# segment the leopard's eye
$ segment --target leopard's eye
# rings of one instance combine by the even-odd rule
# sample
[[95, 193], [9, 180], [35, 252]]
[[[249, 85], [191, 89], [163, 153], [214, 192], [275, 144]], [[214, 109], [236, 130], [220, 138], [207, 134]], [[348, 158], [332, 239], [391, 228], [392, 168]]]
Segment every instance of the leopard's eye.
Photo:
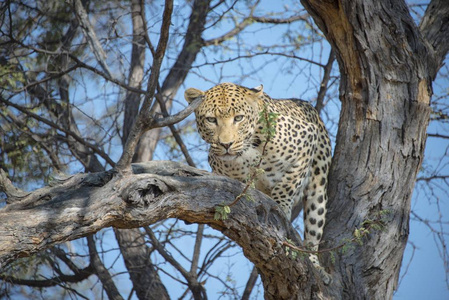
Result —
[[234, 121], [237, 122], [239, 122], [243, 120], [244, 118], [244, 116], [242, 115], [238, 115], [234, 117]]
[[207, 122], [216, 124], [217, 123], [217, 119], [214, 117], [206, 117], [206, 120]]

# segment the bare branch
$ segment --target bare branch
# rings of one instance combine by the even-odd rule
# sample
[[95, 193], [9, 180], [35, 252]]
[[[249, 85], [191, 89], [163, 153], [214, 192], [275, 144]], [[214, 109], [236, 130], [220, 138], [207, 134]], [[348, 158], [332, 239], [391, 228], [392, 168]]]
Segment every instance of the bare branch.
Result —
[[15, 94], [24, 91], [26, 91], [35, 86], [44, 83], [48, 82], [51, 80], [59, 78], [79, 68], [83, 68], [92, 72], [102, 77], [106, 80], [116, 84], [121, 87], [128, 91], [135, 93], [142, 94], [147, 93], [144, 90], [137, 88], [131, 86], [119, 80], [114, 78], [108, 74], [94, 67], [87, 64], [82, 61], [77, 57], [71, 53], [63, 49], [56, 51], [51, 51], [44, 49], [25, 44], [21, 41], [14, 39], [10, 41], [16, 43], [25, 48], [33, 51], [39, 53], [50, 55], [67, 56], [71, 58], [76, 64], [66, 69], [50, 75], [40, 80], [33, 82], [29, 83], [25, 86], [19, 89], [12, 90]]
[[258, 275], [257, 268], [255, 267], [253, 267], [252, 271], [245, 287], [241, 300], [249, 300], [250, 295], [254, 287], [257, 280]]
[[81, 27], [90, 47], [94, 54], [97, 60], [104, 71], [109, 77], [113, 77], [111, 72], [106, 62], [107, 56], [102, 47], [97, 37], [94, 29], [90, 22], [86, 11], [82, 4], [81, 0], [71, 0], [71, 3], [74, 9], [76, 16], [78, 19]]
[[0, 273], [0, 279], [7, 282], [20, 285], [25, 285], [25, 286], [42, 288], [47, 287], [51, 287], [59, 285], [62, 283], [77, 283], [82, 281], [86, 279], [95, 273], [91, 264], [87, 267], [82, 269], [77, 269], [73, 275], [67, 275], [63, 274], [59, 276], [41, 280], [35, 279], [36, 280], [30, 279], [22, 279], [14, 276], [10, 276]]
[[119, 300], [123, 299], [118, 290], [109, 272], [104, 265], [100, 258], [96, 249], [96, 245], [92, 234], [91, 236], [87, 236], [87, 241], [89, 250], [89, 254], [91, 262], [91, 266], [92, 266], [101, 282], [106, 293], [109, 299]]
[[279, 18], [274, 18], [253, 16], [254, 11], [257, 6], [253, 6], [249, 16], [243, 19], [240, 23], [236, 24], [234, 28], [225, 34], [219, 37], [203, 41], [204, 46], [217, 45], [237, 35], [250, 25], [254, 23], [259, 23], [280, 24], [287, 24], [292, 23], [298, 21], [306, 21], [309, 16], [308, 14], [298, 15], [283, 19]]
[[449, 175], [433, 175], [435, 176], [425, 177], [419, 177], [415, 180], [418, 181], [422, 181], [429, 182], [429, 181], [438, 179], [441, 180], [447, 180], [449, 179]]
[[190, 271], [190, 273], [195, 275], [196, 276], [197, 276], [197, 272], [198, 264], [200, 256], [201, 244], [202, 244], [204, 229], [204, 224], [199, 224], [198, 227], [196, 236], [194, 249], [192, 261]]
[[440, 134], [436, 133], [428, 133], [427, 136], [430, 137], [438, 138], [449, 139], [449, 135]]
[[162, 245], [158, 240], [151, 229], [147, 226], [145, 230], [147, 234], [150, 238], [152, 243], [161, 256], [174, 267], [178, 270], [187, 281], [189, 285], [189, 287], [192, 286], [190, 290], [193, 290], [193, 285], [199, 285], [199, 284], [193, 276], [171, 255], [166, 251]]
[[161, 118], [153, 119], [151, 123], [149, 124], [149, 128], [153, 128], [169, 126], [170, 125], [175, 124], [183, 120], [188, 116], [200, 105], [203, 100], [201, 97], [196, 99], [192, 102], [186, 108], [174, 115], [163, 118]]
[[289, 24], [298, 21], [307, 21], [309, 17], [309, 13], [303, 13], [305, 14], [297, 15], [284, 19], [280, 18], [261, 17], [255, 16], [251, 17], [254, 21], [259, 23], [276, 24]]
[[145, 94], [147, 92], [139, 88], [133, 87], [112, 77], [96, 68], [89, 65], [85, 63], [80, 60], [75, 56], [71, 54], [68, 54], [72, 60], [73, 60], [77, 63], [78, 67], [81, 67], [86, 69], [102, 77], [106, 80], [116, 84], [121, 87], [130, 92], [141, 94]]
[[46, 77], [40, 80], [36, 81], [34, 81], [26, 85], [19, 89], [18, 89], [11, 91], [15, 93], [19, 93], [25, 91], [26, 91], [34, 87], [43, 83], [45, 83], [52, 80], [57, 79], [75, 70], [80, 67], [77, 65], [73, 65], [75, 66], [70, 67], [65, 70], [58, 72], [55, 74]]
[[328, 84], [330, 79], [330, 75], [332, 70], [333, 63], [335, 60], [335, 54], [333, 50], [331, 50], [329, 56], [328, 61], [325, 67], [324, 68], [324, 74], [321, 83], [316, 102], [315, 108], [316, 108], [318, 112], [319, 114], [324, 106], [324, 98], [328, 89]]
[[273, 56], [278, 56], [295, 59], [309, 63], [320, 67], [325, 68], [326, 66], [316, 61], [299, 56], [296, 55], [292, 53], [275, 52], [267, 50], [266, 51], [260, 52], [253, 52], [247, 55], [239, 55], [233, 58], [231, 58], [223, 60], [217, 60], [213, 62], [208, 62], [200, 64], [194, 66], [194, 68], [198, 68], [202, 66], [208, 65], [223, 64], [242, 59], [247, 58], [253, 58], [257, 56], [262, 56], [266, 55]]
[[[199, 300], [203, 299], [207, 299], [207, 295], [205, 289], [197, 279], [196, 269], [194, 272], [190, 272], [183, 267], [176, 259], [165, 250], [163, 246], [158, 240], [151, 229], [147, 226], [145, 230], [155, 248], [164, 259], [172, 265], [175, 269], [179, 271], [186, 280], [188, 284], [189, 288], [192, 293], [194, 298]], [[202, 223], [198, 226], [204, 226]]]

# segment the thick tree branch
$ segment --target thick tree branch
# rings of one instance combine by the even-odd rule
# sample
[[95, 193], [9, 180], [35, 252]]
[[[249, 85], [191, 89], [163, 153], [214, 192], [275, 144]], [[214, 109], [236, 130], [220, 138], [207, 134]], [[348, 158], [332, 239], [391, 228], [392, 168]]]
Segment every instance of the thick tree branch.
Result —
[[[349, 238], [354, 229], [371, 216], [382, 210], [390, 211], [387, 229], [372, 234], [367, 241], [348, 256], [337, 256], [334, 271], [337, 289], [347, 298], [354, 299], [374, 298], [391, 299], [397, 286], [400, 267], [409, 232], [410, 201], [416, 177], [422, 163], [430, 112], [431, 84], [436, 75], [435, 60], [412, 18], [404, 1], [342, 0], [334, 1], [300, 0], [335, 50], [341, 75], [340, 90], [341, 110], [337, 141], [329, 177], [329, 198], [327, 218], [323, 238], [325, 248], [331, 248]], [[331, 264], [330, 259], [325, 262]]]
[[419, 27], [422, 35], [429, 45], [429, 49], [433, 52], [432, 58], [429, 62], [432, 69], [432, 73], [435, 77], [438, 71], [441, 67], [444, 59], [449, 50], [449, 6], [447, 0], [432, 0], [428, 6]]
[[[308, 260], [294, 260], [286, 255], [282, 243], [288, 238], [301, 245], [296, 232], [275, 203], [259, 192], [252, 191], [255, 203], [241, 201], [233, 207], [232, 212], [226, 221], [214, 220], [214, 206], [231, 201], [244, 189], [242, 183], [190, 167], [166, 161], [132, 165], [136, 174], [121, 174], [108, 172], [75, 175], [63, 188], [59, 186], [32, 193], [29, 197], [38, 200], [30, 202], [26, 199], [18, 203], [9, 205], [0, 212], [2, 223], [0, 227], [0, 269], [18, 257], [27, 256], [54, 245], [91, 234], [105, 227], [134, 228], [146, 226], [167, 218], [179, 218], [188, 222], [206, 224], [222, 232], [241, 246], [245, 254], [257, 267], [261, 274], [265, 289], [267, 299], [291, 299], [292, 295], [296, 295], [297, 299], [308, 299], [310, 295], [321, 296], [328, 294], [327, 288], [322, 285], [316, 272]], [[279, 277], [279, 269], [289, 276]]]

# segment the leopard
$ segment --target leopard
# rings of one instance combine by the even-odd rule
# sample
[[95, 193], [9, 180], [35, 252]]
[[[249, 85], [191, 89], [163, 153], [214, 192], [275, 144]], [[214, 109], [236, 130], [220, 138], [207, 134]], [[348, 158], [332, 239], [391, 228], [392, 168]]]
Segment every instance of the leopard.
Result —
[[[232, 83], [221, 83], [205, 91], [189, 87], [184, 94], [186, 101], [190, 103], [199, 97], [203, 98], [201, 103], [195, 110], [197, 129], [202, 139], [210, 145], [208, 160], [213, 172], [245, 182], [256, 164], [262, 170], [254, 182], [255, 188], [276, 201], [291, 222], [293, 208], [302, 202], [304, 230], [304, 241], [313, 251], [317, 251], [322, 238], [326, 213], [328, 176], [332, 158], [330, 137], [316, 109], [307, 101], [292, 98], [288, 99], [274, 99], [264, 92], [263, 85], [253, 88], [249, 88]], [[275, 116], [274, 134], [268, 140], [263, 122], [259, 122], [263, 110]], [[317, 255], [313, 253], [309, 258], [314, 266], [322, 271]]]

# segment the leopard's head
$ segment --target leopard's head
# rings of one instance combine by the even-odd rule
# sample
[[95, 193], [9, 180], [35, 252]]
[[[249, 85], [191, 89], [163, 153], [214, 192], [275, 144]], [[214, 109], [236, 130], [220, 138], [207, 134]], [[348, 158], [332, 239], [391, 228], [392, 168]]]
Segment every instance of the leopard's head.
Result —
[[203, 101], [195, 111], [197, 126], [202, 139], [211, 145], [211, 153], [223, 160], [231, 160], [238, 156], [250, 147], [254, 133], [257, 129], [260, 109], [263, 93], [263, 86], [251, 89], [230, 83], [223, 83], [210, 89], [205, 92], [194, 88], [190, 88], [185, 91], [185, 98], [189, 103], [198, 97], [203, 97]]

